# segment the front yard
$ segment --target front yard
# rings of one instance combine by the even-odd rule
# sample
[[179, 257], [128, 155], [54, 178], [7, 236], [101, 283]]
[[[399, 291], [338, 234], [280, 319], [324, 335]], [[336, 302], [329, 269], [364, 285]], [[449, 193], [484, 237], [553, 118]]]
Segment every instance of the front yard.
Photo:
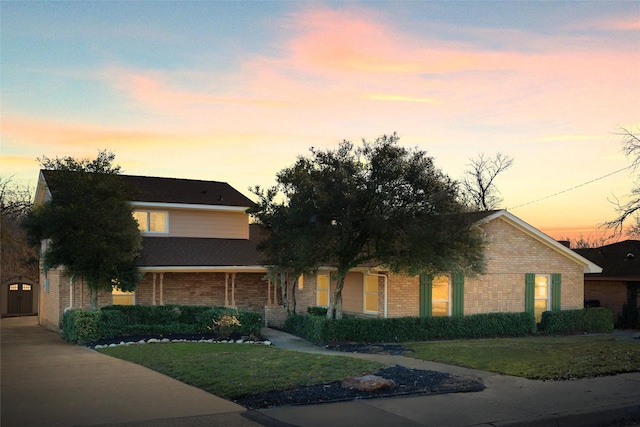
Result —
[[[101, 353], [140, 364], [216, 395], [233, 400], [243, 396], [329, 383], [350, 377], [373, 373], [384, 366], [380, 364], [346, 356], [328, 356], [296, 352], [260, 345], [188, 343], [167, 343], [123, 346], [99, 349]], [[620, 341], [607, 334], [590, 336], [542, 337], [421, 342], [403, 344], [416, 351], [406, 356], [533, 379], [563, 380], [640, 371], [640, 340]]]
[[589, 336], [537, 337], [470, 340], [428, 342], [406, 344], [407, 347], [416, 351], [410, 357], [521, 377], [544, 380], [565, 380], [640, 371], [640, 340], [626, 341], [617, 340], [611, 335], [595, 335]]

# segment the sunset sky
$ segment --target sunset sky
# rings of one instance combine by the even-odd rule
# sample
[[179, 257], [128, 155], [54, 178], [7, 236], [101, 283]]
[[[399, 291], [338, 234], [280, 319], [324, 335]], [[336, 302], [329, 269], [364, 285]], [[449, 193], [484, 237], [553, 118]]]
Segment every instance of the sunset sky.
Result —
[[614, 199], [626, 200], [636, 176], [622, 150], [621, 128], [638, 131], [640, 124], [640, 1], [500, 2], [378, 1], [374, 2], [230, 1], [23, 2], [1, 1], [0, 6], [1, 176], [34, 186], [38, 175], [38, 157], [95, 157], [100, 149], [111, 150], [126, 174], [226, 181], [251, 198], [248, 187], [273, 185], [276, 173], [313, 148], [334, 148], [343, 138], [355, 142], [397, 132], [404, 146], [425, 149], [438, 167], [454, 179], [462, 179], [470, 158], [501, 152], [514, 158], [514, 165], [497, 179], [505, 209], [555, 238], [595, 238], [598, 225], [615, 217]]

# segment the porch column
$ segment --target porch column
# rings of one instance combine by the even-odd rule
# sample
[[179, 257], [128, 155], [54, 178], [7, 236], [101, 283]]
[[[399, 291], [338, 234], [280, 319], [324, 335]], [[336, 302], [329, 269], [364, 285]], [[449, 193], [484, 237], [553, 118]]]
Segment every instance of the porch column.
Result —
[[155, 272], [151, 274], [153, 279], [152, 282], [152, 305], [155, 306], [156, 304], [156, 274]]
[[160, 273], [160, 284], [159, 282], [160, 290], [159, 289], [160, 296], [160, 305], [164, 305], [163, 298], [163, 283], [164, 273]]
[[236, 307], [235, 296], [235, 283], [236, 273], [232, 273], [231, 280], [232, 278], [231, 288], [232, 294], [231, 299], [232, 297], [231, 305], [234, 307]]
[[229, 277], [229, 273], [225, 273], [225, 304], [224, 302], [225, 307], [228, 306], [229, 306], [228, 291]]
[[270, 279], [267, 280], [268, 288], [267, 301], [267, 305], [273, 305], [271, 294], [271, 284], [272, 286]]

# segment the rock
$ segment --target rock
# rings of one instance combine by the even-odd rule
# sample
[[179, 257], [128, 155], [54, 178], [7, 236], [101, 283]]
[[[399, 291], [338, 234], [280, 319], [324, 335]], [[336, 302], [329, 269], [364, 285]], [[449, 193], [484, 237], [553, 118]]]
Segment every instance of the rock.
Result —
[[269, 346], [272, 345], [271, 341], [267, 340], [263, 342], [263, 345]]
[[159, 340], [155, 338], [151, 338], [146, 342], [149, 343], [158, 343], [159, 341]]
[[97, 350], [98, 349], [100, 349], [104, 347], [101, 345], [97, 345], [93, 348]]
[[144, 344], [147, 342], [143, 339], [142, 339], [138, 341], [138, 344]]
[[372, 391], [384, 388], [392, 388], [396, 386], [395, 381], [386, 379], [378, 376], [372, 375], [367, 375], [362, 377], [354, 377], [345, 379], [342, 383], [342, 388], [356, 389], [362, 391]]

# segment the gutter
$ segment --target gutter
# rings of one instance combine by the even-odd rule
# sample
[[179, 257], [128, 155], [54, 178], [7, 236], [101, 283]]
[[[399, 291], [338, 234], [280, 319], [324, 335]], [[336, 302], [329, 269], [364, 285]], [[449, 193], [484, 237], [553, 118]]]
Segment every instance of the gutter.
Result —
[[64, 309], [63, 313], [65, 313], [73, 307], [73, 289], [74, 275], [72, 275], [69, 280], [70, 295], [69, 300], [69, 306]]

